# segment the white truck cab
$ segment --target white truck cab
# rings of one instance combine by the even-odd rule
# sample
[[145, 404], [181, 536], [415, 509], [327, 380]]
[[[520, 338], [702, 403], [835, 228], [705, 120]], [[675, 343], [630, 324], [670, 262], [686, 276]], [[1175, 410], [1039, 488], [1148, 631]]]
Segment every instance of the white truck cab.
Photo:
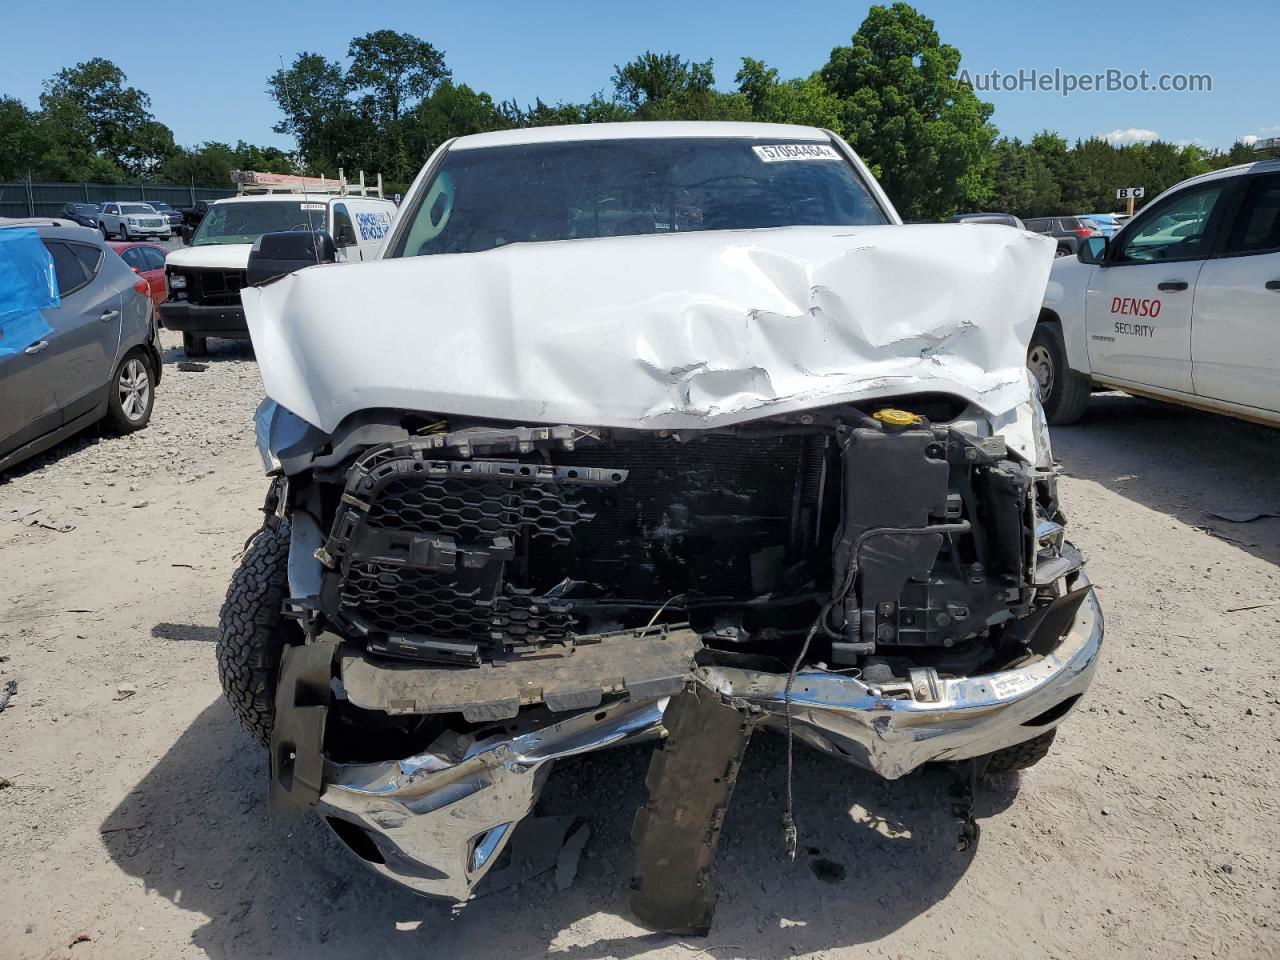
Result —
[[206, 354], [208, 337], [249, 338], [239, 291], [247, 284], [246, 271], [253, 244], [265, 233], [295, 230], [326, 230], [334, 239], [338, 262], [356, 262], [377, 259], [396, 212], [395, 204], [382, 198], [380, 177], [376, 188], [364, 186], [363, 174], [359, 184], [348, 184], [345, 179], [331, 180], [238, 172], [240, 195], [215, 201], [183, 249], [170, 252], [165, 260], [170, 299], [159, 307], [163, 326], [183, 333], [184, 350], [192, 357]]
[[1263, 160], [1192, 178], [1162, 193], [1105, 243], [1096, 237], [1075, 256], [1058, 259], [1053, 266], [1037, 328], [1029, 346], [1028, 365], [1037, 378], [1050, 424], [1079, 420], [1095, 385], [1280, 426], [1280, 160]]

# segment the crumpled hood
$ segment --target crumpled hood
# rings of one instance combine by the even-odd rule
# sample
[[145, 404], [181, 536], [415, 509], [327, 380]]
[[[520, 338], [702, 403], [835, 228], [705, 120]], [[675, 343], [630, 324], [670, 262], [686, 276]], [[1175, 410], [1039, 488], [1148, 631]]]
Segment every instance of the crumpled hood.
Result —
[[327, 432], [361, 408], [397, 408], [511, 421], [644, 428], [705, 428], [840, 402], [919, 391], [951, 391], [995, 414], [1007, 413], [1030, 397], [1024, 359], [1053, 258], [1052, 240], [998, 225], [945, 225], [783, 228], [518, 244], [482, 253], [439, 255], [307, 268], [264, 287], [243, 290], [243, 303], [266, 391], [273, 400]]

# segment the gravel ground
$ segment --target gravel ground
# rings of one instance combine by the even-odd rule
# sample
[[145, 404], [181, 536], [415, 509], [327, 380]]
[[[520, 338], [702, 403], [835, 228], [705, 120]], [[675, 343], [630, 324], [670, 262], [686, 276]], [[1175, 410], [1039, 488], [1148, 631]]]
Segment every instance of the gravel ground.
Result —
[[888, 784], [805, 749], [797, 753], [796, 794], [802, 856], [790, 864], [781, 852], [781, 739], [761, 734], [751, 744], [721, 845], [719, 910], [711, 937], [694, 941], [649, 932], [632, 923], [627, 910], [630, 819], [641, 794], [647, 750], [621, 750], [562, 765], [544, 794], [544, 812], [586, 815], [593, 830], [575, 884], [561, 893], [548, 878], [474, 902], [457, 916], [365, 873], [314, 820], [284, 821], [266, 808], [265, 755], [241, 732], [219, 694], [212, 655], [218, 606], [241, 545], [256, 526], [264, 486], [253, 445], [251, 414], [262, 389], [249, 348], [217, 340], [205, 372], [178, 371], [176, 339], [167, 333], [166, 371], [150, 429], [126, 438], [83, 435], [0, 477], [0, 683], [18, 683], [0, 724], [0, 958], [39, 958], [596, 957], [1280, 957], [1280, 604], [1280, 558], [1280, 518], [1233, 524], [1208, 512], [1233, 507], [1280, 508], [1280, 451], [1274, 431], [1113, 394], [1099, 396], [1081, 425], [1054, 433], [1073, 538], [1087, 553], [1107, 614], [1108, 639], [1094, 688], [1037, 769], [983, 786], [977, 802], [983, 835], [975, 849], [958, 854], [944, 771], [928, 770]]

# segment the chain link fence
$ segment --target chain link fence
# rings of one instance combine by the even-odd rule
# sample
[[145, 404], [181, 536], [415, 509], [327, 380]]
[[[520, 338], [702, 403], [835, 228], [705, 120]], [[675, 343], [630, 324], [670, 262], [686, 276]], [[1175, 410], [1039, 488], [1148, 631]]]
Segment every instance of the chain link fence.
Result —
[[213, 200], [235, 195], [234, 189], [197, 186], [145, 185], [45, 182], [23, 180], [0, 183], [0, 217], [55, 217], [65, 203], [71, 202], [92, 203], [154, 200], [168, 203], [176, 208], [192, 206], [197, 199]]

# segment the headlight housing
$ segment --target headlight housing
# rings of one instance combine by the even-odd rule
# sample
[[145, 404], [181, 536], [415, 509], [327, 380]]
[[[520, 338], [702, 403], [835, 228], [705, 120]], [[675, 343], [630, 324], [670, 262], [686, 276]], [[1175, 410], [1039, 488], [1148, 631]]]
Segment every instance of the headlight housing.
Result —
[[187, 279], [184, 274], [174, 273], [169, 275], [168, 279], [169, 285], [171, 289], [186, 289], [187, 285]]

